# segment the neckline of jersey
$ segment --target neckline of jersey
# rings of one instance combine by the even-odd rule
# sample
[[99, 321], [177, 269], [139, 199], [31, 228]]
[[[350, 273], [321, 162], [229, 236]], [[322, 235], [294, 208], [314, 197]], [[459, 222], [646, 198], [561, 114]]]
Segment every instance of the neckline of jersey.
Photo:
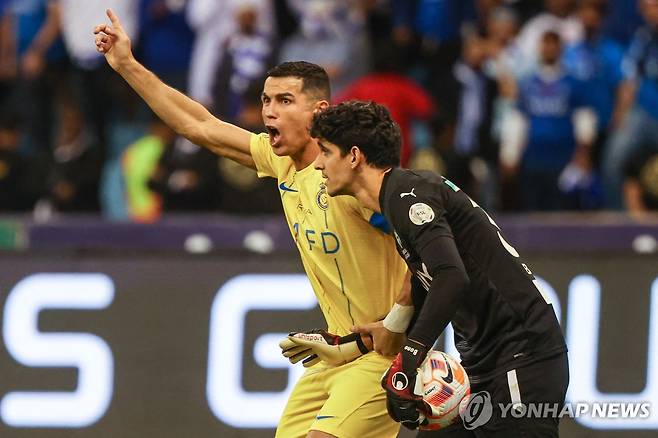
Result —
[[295, 178], [296, 177], [300, 177], [304, 178], [306, 175], [310, 175], [311, 174], [315, 171], [320, 172], [320, 171], [314, 168], [313, 163], [311, 163], [299, 171], [293, 165]]

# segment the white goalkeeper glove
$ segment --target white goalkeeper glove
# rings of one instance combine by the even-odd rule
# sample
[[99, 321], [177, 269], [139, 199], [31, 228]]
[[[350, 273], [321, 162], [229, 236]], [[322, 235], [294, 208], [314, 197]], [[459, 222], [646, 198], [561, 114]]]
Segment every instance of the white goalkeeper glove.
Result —
[[369, 350], [363, 342], [360, 334], [354, 333], [341, 337], [320, 329], [316, 329], [308, 332], [291, 332], [288, 337], [283, 339], [279, 344], [282, 350], [282, 354], [294, 364], [303, 359], [302, 363], [304, 367], [310, 367], [321, 361], [333, 366], [343, 365], [369, 352]]

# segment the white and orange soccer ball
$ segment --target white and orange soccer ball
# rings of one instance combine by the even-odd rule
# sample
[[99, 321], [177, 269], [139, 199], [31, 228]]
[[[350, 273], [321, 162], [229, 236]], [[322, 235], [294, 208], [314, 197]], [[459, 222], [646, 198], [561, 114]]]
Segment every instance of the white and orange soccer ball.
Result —
[[428, 423], [421, 426], [420, 430], [437, 430], [445, 428], [460, 421], [460, 402], [470, 394], [470, 383], [466, 372], [458, 361], [444, 352], [434, 350], [430, 350], [419, 371], [417, 379], [416, 392], [422, 390], [423, 399], [431, 408], [431, 414], [426, 416]]

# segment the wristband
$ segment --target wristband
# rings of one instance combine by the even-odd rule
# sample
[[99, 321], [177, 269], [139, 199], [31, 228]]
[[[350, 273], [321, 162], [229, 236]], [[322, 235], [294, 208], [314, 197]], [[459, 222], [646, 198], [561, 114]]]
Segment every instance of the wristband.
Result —
[[396, 302], [383, 321], [383, 326], [388, 330], [394, 333], [403, 333], [406, 331], [413, 316], [414, 310], [414, 305], [406, 306], [401, 305]]

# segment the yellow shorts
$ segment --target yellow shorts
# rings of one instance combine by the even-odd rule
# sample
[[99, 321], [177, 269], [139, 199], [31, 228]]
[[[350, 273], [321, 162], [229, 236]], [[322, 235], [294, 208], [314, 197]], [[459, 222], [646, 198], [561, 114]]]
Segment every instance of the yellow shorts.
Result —
[[340, 438], [395, 438], [399, 431], [399, 424], [393, 421], [387, 414], [385, 393], [380, 384], [382, 376], [391, 364], [393, 357], [387, 357], [371, 352], [350, 363], [337, 367], [327, 367], [322, 362], [306, 371], [297, 383], [288, 401], [276, 432], [276, 438], [304, 438], [310, 430], [322, 431]]

